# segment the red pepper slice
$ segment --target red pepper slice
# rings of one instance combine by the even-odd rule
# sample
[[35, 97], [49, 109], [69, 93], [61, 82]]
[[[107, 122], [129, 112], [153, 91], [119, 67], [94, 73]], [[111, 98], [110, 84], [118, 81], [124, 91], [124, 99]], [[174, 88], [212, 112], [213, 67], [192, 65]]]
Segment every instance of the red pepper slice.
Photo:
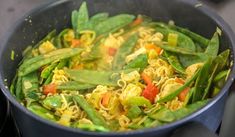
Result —
[[151, 103], [154, 103], [156, 95], [159, 93], [159, 89], [154, 85], [151, 83], [150, 85], [149, 83], [142, 93], [142, 96], [149, 100]]
[[43, 86], [43, 93], [46, 95], [50, 94], [49, 93], [53, 94], [57, 93], [56, 88], [56, 84], [51, 84]]

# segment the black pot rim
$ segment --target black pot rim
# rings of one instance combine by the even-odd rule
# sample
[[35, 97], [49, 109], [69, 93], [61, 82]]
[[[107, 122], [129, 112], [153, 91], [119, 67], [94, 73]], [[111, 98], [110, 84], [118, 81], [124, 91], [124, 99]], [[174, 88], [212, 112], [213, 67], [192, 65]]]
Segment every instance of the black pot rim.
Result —
[[[235, 77], [235, 66], [234, 64], [231, 68], [231, 72], [226, 83], [218, 95], [211, 100], [207, 105], [188, 116], [180, 120], [159, 127], [144, 129], [137, 130], [126, 132], [93, 132], [85, 131], [78, 129], [62, 126], [53, 122], [44, 119], [34, 114], [28, 110], [17, 101], [11, 94], [8, 88], [4, 84], [4, 78], [2, 74], [2, 69], [0, 65], [0, 86], [3, 92], [6, 97], [10, 102], [10, 103], [16, 107], [26, 115], [33, 118], [39, 122], [40, 122], [59, 129], [80, 134], [92, 136], [115, 136], [134, 135], [148, 133], [152, 133], [161, 131], [180, 125], [189, 121], [195, 117], [196, 117], [211, 107], [221, 98], [227, 93]], [[190, 6], [196, 8], [204, 14], [215, 21], [222, 30], [223, 33], [226, 33], [233, 46], [232, 47], [233, 54], [235, 54], [235, 37], [234, 33], [228, 24], [218, 15], [213, 10], [208, 7], [204, 5], [200, 6], [196, 6], [199, 2], [196, 0], [177, 0], [179, 1], [189, 5]], [[0, 56], [2, 56], [2, 54], [10, 36], [14, 33], [15, 29], [28, 17], [33, 16], [33, 15], [44, 11], [45, 10], [52, 8], [55, 6], [71, 1], [72, 0], [60, 0], [55, 2], [50, 2], [41, 5], [36, 8], [35, 8], [29, 12], [14, 24], [4, 36], [2, 41], [3, 41], [0, 47]], [[235, 62], [235, 60], [234, 55], [232, 56], [233, 60], [231, 61]]]

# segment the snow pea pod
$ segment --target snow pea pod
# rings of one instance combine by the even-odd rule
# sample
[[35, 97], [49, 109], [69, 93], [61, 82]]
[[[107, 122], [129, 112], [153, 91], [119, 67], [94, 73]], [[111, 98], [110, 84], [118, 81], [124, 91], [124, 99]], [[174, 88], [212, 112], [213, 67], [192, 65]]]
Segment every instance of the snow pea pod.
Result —
[[[65, 59], [79, 54], [83, 51], [82, 50], [81, 48], [70, 48], [66, 49], [59, 49], [51, 52], [47, 54], [41, 55], [40, 57], [41, 59], [33, 63], [28, 66], [24, 64], [21, 65], [25, 67], [20, 67], [19, 70], [19, 76], [23, 76], [28, 74], [34, 71], [47, 64], [51, 64], [50, 63], [55, 61], [58, 60]], [[55, 52], [59, 52], [59, 51], [63, 53], [59, 54], [55, 54], [54, 56], [49, 55]], [[33, 58], [31, 59], [33, 60], [35, 58], [37, 58], [35, 57]]]
[[114, 70], [118, 70], [122, 69], [122, 68], [125, 64], [125, 60], [126, 56], [130, 54], [133, 50], [136, 44], [138, 39], [138, 35], [137, 34], [133, 34], [135, 35], [130, 36], [125, 43], [124, 42], [118, 50], [114, 57], [113, 64], [113, 68]]
[[115, 71], [105, 71], [87, 70], [81, 70], [65, 69], [65, 71], [69, 78], [70, 78], [75, 81], [83, 83], [93, 84], [94, 85], [102, 85], [113, 86], [117, 86], [117, 81], [120, 77], [121, 72], [126, 73], [133, 71], [138, 69], [131, 69]]
[[167, 45], [160, 45], [158, 44], [159, 47], [167, 51], [179, 54], [184, 55], [192, 55], [196, 56], [197, 54], [197, 53], [191, 50], [180, 47], [174, 47]]
[[177, 26], [170, 26], [170, 28], [171, 28], [188, 36], [196, 42], [201, 44], [203, 47], [207, 47], [210, 40], [209, 40], [206, 38], [200, 35], [189, 30], [188, 29]]
[[214, 77], [213, 82], [215, 83], [226, 77], [229, 72], [229, 70], [225, 70], [220, 72]]
[[164, 54], [166, 57], [171, 66], [178, 72], [184, 74], [185, 74], [185, 70], [178, 59], [177, 56], [173, 55], [175, 54], [170, 53], [170, 54], [166, 51], [164, 51]]
[[76, 101], [81, 108], [85, 111], [88, 116], [89, 120], [90, 118], [91, 120], [95, 125], [102, 126], [105, 128], [108, 128], [108, 126], [103, 117], [88, 103], [85, 98], [79, 95], [78, 95], [73, 97], [74, 101]]
[[139, 117], [141, 115], [142, 111], [138, 106], [134, 105], [135, 106], [131, 106], [128, 110], [127, 116], [132, 119]]
[[34, 103], [30, 104], [28, 107], [27, 105], [27, 109], [34, 113], [35, 114], [41, 117], [51, 121], [56, 121], [56, 118], [52, 112], [43, 107], [37, 103]]
[[39, 87], [39, 82], [37, 72], [34, 72], [30, 73], [22, 77], [22, 91], [27, 102], [27, 104], [30, 104], [31, 102], [39, 100], [39, 94], [40, 96]]
[[53, 63], [43, 69], [40, 76], [41, 76], [41, 78], [47, 79], [52, 72], [58, 64], [58, 62], [54, 62], [56, 63]]
[[109, 18], [108, 19], [103, 21], [96, 25], [95, 30], [97, 34], [97, 36], [103, 34], [112, 32], [117, 30], [127, 25], [132, 22], [135, 17], [135, 16], [127, 14], [120, 14]]
[[217, 56], [219, 49], [219, 36], [217, 32], [215, 32], [206, 49], [205, 53], [209, 55], [210, 57], [211, 55], [213, 59], [214, 58]]
[[82, 83], [74, 81], [68, 81], [70, 82], [66, 82], [61, 84], [57, 86], [57, 89], [62, 90], [81, 90], [88, 89], [96, 87], [96, 86], [92, 84]]
[[109, 129], [102, 127], [104, 126], [93, 125], [95, 124], [91, 124], [79, 123], [81, 124], [77, 124], [76, 127], [84, 130], [91, 131], [102, 132], [106, 132], [111, 131]]
[[86, 26], [89, 20], [89, 16], [86, 2], [83, 2], [80, 7], [78, 11], [76, 10], [73, 11], [72, 14], [71, 20], [73, 28], [75, 32], [75, 37], [78, 38], [80, 34], [80, 31], [86, 28]]
[[209, 91], [211, 87], [213, 79], [214, 79], [216, 70], [217, 70], [218, 65], [217, 63], [215, 67], [214, 67], [212, 72], [208, 80], [208, 82], [204, 91], [202, 99], [204, 100], [205, 99], [209, 96]]
[[138, 56], [133, 60], [131, 61], [125, 66], [124, 65], [124, 69], [139, 68], [140, 68], [140, 72], [141, 71], [148, 65], [148, 59], [146, 54], [142, 54]]
[[60, 95], [57, 95], [53, 96], [49, 96], [45, 98], [42, 102], [42, 105], [45, 107], [49, 109], [53, 109], [60, 108], [62, 105], [62, 99]]
[[179, 93], [189, 86], [190, 86], [190, 85], [198, 76], [201, 71], [201, 70], [202, 69], [198, 70], [197, 71], [188, 81], [183, 84], [185, 85], [183, 85], [170, 94], [164, 97], [159, 99], [157, 102], [160, 103], [166, 102], [171, 100], [175, 98]]
[[23, 99], [24, 97], [22, 90], [22, 77], [18, 76], [16, 83], [16, 89], [15, 94], [18, 101]]
[[56, 30], [55, 29], [50, 32], [40, 41], [34, 46], [34, 49], [39, 47], [43, 42], [49, 41], [54, 37], [56, 36]]
[[206, 87], [206, 84], [204, 83], [207, 83], [209, 78], [210, 70], [212, 64], [212, 60], [210, 57], [204, 64], [200, 70], [201, 70], [198, 77], [197, 78], [195, 84], [195, 89], [196, 87], [195, 91], [193, 95], [192, 102], [195, 102], [201, 100], [203, 96], [203, 93]]
[[[62, 59], [64, 60], [60, 60], [60, 61], [55, 68], [60, 69], [61, 69], [65, 66], [67, 65], [68, 59]], [[54, 73], [50, 73], [49, 76], [48, 76], [43, 84], [44, 85], [45, 85], [49, 84], [52, 80]]]

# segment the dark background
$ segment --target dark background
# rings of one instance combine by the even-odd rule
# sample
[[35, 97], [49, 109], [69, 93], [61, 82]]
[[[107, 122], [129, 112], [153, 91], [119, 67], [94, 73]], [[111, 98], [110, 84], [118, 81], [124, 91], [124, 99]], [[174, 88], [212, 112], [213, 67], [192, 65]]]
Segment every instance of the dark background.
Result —
[[[4, 34], [17, 20], [17, 19], [21, 18], [24, 14], [28, 12], [32, 9], [40, 5], [41, 4], [50, 2], [56, 0], [0, 0], [0, 40]], [[234, 31], [235, 31], [235, 0], [201, 0], [201, 2], [203, 5], [204, 6], [208, 6], [212, 8], [214, 10], [220, 15], [224, 18], [224, 20], [228, 22]], [[223, 1], [221, 2], [215, 2], [217, 3], [210, 2], [212, 1]], [[172, 0], [168, 0], [169, 2]]]

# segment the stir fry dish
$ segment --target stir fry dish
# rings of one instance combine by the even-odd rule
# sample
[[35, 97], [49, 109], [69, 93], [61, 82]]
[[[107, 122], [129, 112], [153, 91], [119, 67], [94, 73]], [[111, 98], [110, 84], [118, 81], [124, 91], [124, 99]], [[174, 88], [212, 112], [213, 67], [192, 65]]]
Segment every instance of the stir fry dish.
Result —
[[135, 16], [128, 14], [120, 14], [112, 16], [105, 12], [89, 16], [87, 6], [84, 1], [79, 9], [72, 12], [71, 19], [71, 27], [61, 30], [58, 34], [55, 29], [49, 33], [40, 41], [34, 46], [28, 46], [22, 54], [23, 58], [19, 65], [16, 75], [12, 82], [10, 90], [17, 100], [31, 112], [47, 120], [52, 121], [61, 125], [88, 131], [106, 132], [113, 131], [127, 131], [162, 126], [183, 118], [189, 115], [202, 107], [210, 101], [210, 99], [217, 95], [224, 84], [230, 72], [229, 65], [230, 50], [228, 49], [219, 53], [219, 40], [222, 32], [217, 28], [214, 34], [211, 38], [207, 38], [189, 30], [175, 25], [173, 21], [167, 23], [154, 21], [149, 17], [142, 15]]

